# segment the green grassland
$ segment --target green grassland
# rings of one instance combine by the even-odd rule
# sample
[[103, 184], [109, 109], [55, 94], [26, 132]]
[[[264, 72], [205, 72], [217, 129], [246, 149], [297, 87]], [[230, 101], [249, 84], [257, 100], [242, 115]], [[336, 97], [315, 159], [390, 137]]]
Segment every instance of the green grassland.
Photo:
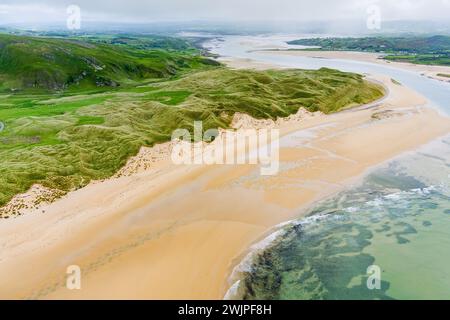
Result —
[[[114, 38], [107, 41], [96, 38], [91, 41], [84, 41], [76, 39], [68, 39], [28, 37], [0, 34], [0, 92], [17, 91], [31, 89], [53, 91], [70, 90], [74, 91], [135, 85], [145, 79], [157, 79], [174, 77], [186, 70], [191, 70], [215, 63], [196, 54], [194, 50], [174, 50], [150, 49], [151, 44], [142, 40], [127, 38], [130, 44], [126, 44], [125, 40], [116, 45]], [[142, 43], [141, 47], [136, 43]]]
[[378, 52], [388, 54], [384, 58], [391, 61], [408, 62], [417, 64], [450, 66], [450, 36], [436, 35], [438, 36], [417, 36], [395, 37], [374, 37], [352, 38], [324, 38], [302, 39], [287, 42], [293, 45], [316, 46], [320, 47], [320, 50], [333, 51], [349, 51]]
[[[128, 158], [136, 154], [141, 146], [149, 146], [170, 140], [172, 132], [179, 128], [193, 129], [194, 120], [202, 120], [204, 129], [217, 128], [228, 128], [235, 112], [243, 112], [257, 118], [269, 118], [284, 117], [294, 113], [302, 106], [312, 111], [334, 112], [347, 107], [363, 104], [380, 98], [384, 93], [381, 87], [363, 80], [362, 76], [329, 69], [321, 69], [316, 71], [298, 70], [269, 71], [263, 72], [244, 70], [239, 71], [200, 62], [205, 59], [191, 52], [187, 61], [191, 64], [174, 75], [169, 71], [181, 56], [186, 57], [186, 52], [161, 50], [157, 58], [149, 53], [142, 53], [138, 64], [162, 72], [144, 71], [137, 77], [131, 69], [121, 69], [126, 63], [122, 56], [130, 49], [106, 45], [111, 52], [105, 60], [108, 66], [117, 66], [120, 80], [128, 83], [119, 87], [110, 87], [96, 90], [94, 85], [75, 91], [69, 88], [62, 92], [58, 89], [51, 91], [51, 86], [38, 91], [34, 88], [0, 94], [0, 120], [6, 125], [0, 135], [0, 206], [5, 204], [16, 194], [24, 192], [36, 183], [65, 192], [85, 186], [92, 180], [107, 178], [113, 175], [125, 164]], [[91, 42], [84, 43], [65, 43], [74, 56], [66, 62], [58, 60], [52, 67], [64, 70], [68, 74], [72, 67], [70, 61], [81, 62], [85, 54], [92, 56], [99, 50], [97, 44], [90, 48]], [[18, 66], [18, 79], [27, 77], [29, 68], [48, 68], [33, 60]], [[62, 40], [47, 40], [25, 38], [24, 42], [31, 41], [31, 49], [40, 50], [33, 41], [43, 41], [43, 45], [61, 46]], [[13, 68], [4, 69], [0, 62], [0, 75], [11, 77]], [[117, 75], [106, 73], [112, 80]], [[29, 50], [23, 48], [19, 51], [25, 54]]]

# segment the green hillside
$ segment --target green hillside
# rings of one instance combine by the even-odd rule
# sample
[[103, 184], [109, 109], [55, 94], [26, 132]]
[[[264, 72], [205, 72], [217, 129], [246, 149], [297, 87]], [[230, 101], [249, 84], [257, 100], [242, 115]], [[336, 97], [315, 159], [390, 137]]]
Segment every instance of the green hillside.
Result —
[[158, 49], [169, 50], [184, 51], [193, 50], [194, 48], [193, 44], [187, 40], [179, 38], [168, 37], [166, 36], [152, 35], [148, 36], [140, 35], [139, 36], [135, 35], [121, 34], [123, 35], [99, 35], [89, 36], [81, 38], [87, 40], [100, 43], [109, 44], [119, 45], [125, 47], [139, 49], [151, 50]]
[[[76, 90], [94, 88], [115, 87], [133, 84], [144, 79], [157, 79], [168, 78], [186, 70], [195, 69], [211, 62], [197, 55], [183, 51], [147, 50], [135, 45], [126, 45], [125, 41], [118, 45], [114, 45], [114, 39], [108, 44], [98, 42], [51, 38], [26, 37], [0, 34], [0, 91], [6, 92], [27, 89], [38, 89], [52, 91], [68, 89]], [[149, 40], [142, 45], [148, 44]], [[127, 40], [132, 42], [131, 38]], [[132, 44], [136, 44], [135, 40]]]

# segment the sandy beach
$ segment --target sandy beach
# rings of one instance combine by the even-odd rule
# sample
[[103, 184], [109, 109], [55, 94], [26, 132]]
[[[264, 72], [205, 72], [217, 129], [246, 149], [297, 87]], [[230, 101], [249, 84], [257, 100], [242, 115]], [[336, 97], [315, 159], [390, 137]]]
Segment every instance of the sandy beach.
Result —
[[[278, 175], [264, 177], [259, 175], [259, 167], [254, 165], [174, 165], [169, 159], [157, 158], [142, 170], [134, 170], [129, 174], [92, 184], [18, 218], [0, 221], [0, 272], [5, 275], [0, 281], [0, 298], [47, 299], [222, 299], [230, 286], [229, 277], [234, 267], [247, 252], [251, 245], [265, 237], [274, 226], [300, 216], [303, 210], [318, 200], [331, 195], [354, 183], [375, 166], [450, 132], [450, 120], [426, 105], [427, 101], [420, 95], [384, 76], [371, 75], [370, 79], [383, 83], [389, 92], [386, 99], [372, 106], [353, 109], [331, 115], [304, 115], [301, 120], [277, 122], [283, 141], [280, 151], [281, 168]], [[66, 285], [66, 268], [71, 265], [79, 265], [82, 271], [82, 290], [67, 290]], [[263, 69], [276, 67], [235, 60], [231, 66]], [[279, 52], [279, 54], [300, 54], [297, 52]]]

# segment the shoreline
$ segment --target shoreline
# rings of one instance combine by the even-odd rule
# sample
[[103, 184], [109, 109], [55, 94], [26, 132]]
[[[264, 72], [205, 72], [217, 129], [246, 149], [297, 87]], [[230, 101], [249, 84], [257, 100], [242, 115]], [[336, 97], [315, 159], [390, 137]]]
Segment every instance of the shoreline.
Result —
[[[374, 76], [390, 88], [389, 97], [372, 108], [354, 109], [325, 116], [320, 115], [304, 121], [282, 125], [282, 138], [287, 145], [281, 149], [282, 172], [278, 176], [264, 179], [254, 175], [255, 167], [249, 166], [177, 167], [166, 161], [156, 162], [151, 170], [94, 184], [69, 194], [52, 204], [45, 206], [46, 214], [31, 214], [0, 224], [2, 254], [0, 258], [0, 271], [11, 275], [0, 287], [0, 298], [85, 299], [222, 299], [229, 288], [228, 279], [238, 259], [275, 226], [298, 217], [300, 211], [350, 185], [370, 168], [416, 148], [450, 131], [450, 121], [426, 106], [426, 100], [405, 87], [393, 84], [389, 77]], [[71, 264], [81, 265], [83, 272], [83, 288], [79, 291], [68, 291], [64, 286], [65, 267]], [[372, 150], [371, 145], [380, 145], [379, 150]], [[379, 112], [380, 119], [372, 118]], [[17, 230], [28, 230], [24, 235]], [[235, 200], [245, 198], [245, 202]]]
[[288, 232], [287, 228], [291, 228], [300, 225], [317, 222], [326, 217], [322, 215], [307, 215], [310, 211], [322, 202], [331, 199], [339, 194], [363, 184], [366, 177], [377, 170], [391, 163], [411, 156], [430, 145], [447, 137], [449, 137], [450, 133], [447, 133], [419, 146], [415, 149], [406, 151], [392, 158], [368, 168], [364, 173], [357, 177], [350, 179], [346, 185], [327, 196], [319, 198], [307, 205], [299, 213], [297, 217], [274, 226], [250, 247], [236, 260], [239, 261], [233, 268], [228, 278], [229, 287], [224, 296], [223, 300], [242, 300], [243, 290], [240, 286], [241, 281], [244, 280], [245, 273], [252, 273], [249, 269], [253, 264], [260, 254], [276, 245], [279, 240]]

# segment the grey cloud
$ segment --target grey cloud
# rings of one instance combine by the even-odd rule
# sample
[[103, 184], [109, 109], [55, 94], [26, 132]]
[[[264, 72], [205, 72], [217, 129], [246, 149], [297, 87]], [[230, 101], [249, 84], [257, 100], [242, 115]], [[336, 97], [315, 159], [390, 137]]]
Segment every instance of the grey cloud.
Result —
[[50, 0], [35, 1], [25, 0], [3, 0], [0, 4], [0, 17], [2, 22], [15, 21], [62, 21], [65, 16], [65, 8], [72, 3], [80, 6], [84, 17], [91, 20], [131, 22], [143, 22], [177, 20], [286, 20], [296, 20], [300, 21], [321, 20], [363, 19], [367, 14], [367, 7], [374, 4], [380, 7], [383, 19], [387, 20], [408, 19], [447, 19], [450, 14], [450, 0], [327, 0], [182, 0], [128, 0], [124, 1], [104, 0], [74, 0], [70, 1]]

